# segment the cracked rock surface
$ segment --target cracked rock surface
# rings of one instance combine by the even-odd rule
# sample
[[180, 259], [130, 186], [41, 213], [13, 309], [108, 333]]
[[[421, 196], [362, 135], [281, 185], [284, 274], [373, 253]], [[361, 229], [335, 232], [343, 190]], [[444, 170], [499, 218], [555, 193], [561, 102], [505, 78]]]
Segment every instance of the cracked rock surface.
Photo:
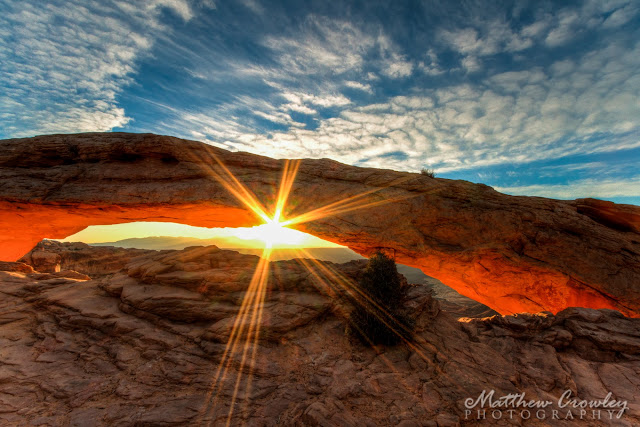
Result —
[[[566, 389], [583, 399], [602, 399], [609, 391], [617, 399], [629, 401], [629, 408], [620, 420], [589, 420], [580, 425], [637, 425], [640, 421], [640, 321], [611, 310], [569, 308], [557, 314], [544, 313], [459, 319], [440, 309], [426, 286], [411, 286], [406, 310], [416, 321], [416, 335], [411, 345], [369, 348], [345, 336], [345, 314], [351, 306], [341, 293], [329, 294], [298, 261], [276, 261], [269, 266], [269, 284], [250, 392], [242, 381], [231, 425], [420, 426], [474, 425], [474, 420], [465, 420], [464, 399], [477, 397], [483, 390], [495, 390], [496, 396], [525, 392], [528, 399], [556, 400]], [[42, 273], [23, 263], [0, 263], [0, 425], [218, 425], [226, 421], [241, 354], [232, 355], [229, 373], [212, 405], [209, 391], [258, 257], [211, 247], [196, 247], [178, 251], [151, 252], [133, 258], [121, 269], [93, 280], [84, 274], [66, 270]], [[323, 263], [355, 281], [366, 263], [357, 261], [343, 264]], [[504, 425], [541, 425], [518, 418], [511, 421], [487, 419], [486, 423]], [[572, 421], [557, 420], [552, 425], [576, 425]]]

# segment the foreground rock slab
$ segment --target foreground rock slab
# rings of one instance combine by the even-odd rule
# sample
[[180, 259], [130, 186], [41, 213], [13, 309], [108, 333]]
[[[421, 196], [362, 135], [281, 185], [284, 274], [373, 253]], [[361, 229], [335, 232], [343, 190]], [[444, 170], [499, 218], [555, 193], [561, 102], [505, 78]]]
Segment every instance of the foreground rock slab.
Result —
[[[547, 310], [556, 312], [571, 306], [616, 309], [632, 317], [640, 314], [640, 207], [587, 199], [568, 201], [503, 195], [484, 185], [385, 170], [351, 167], [327, 159], [302, 161], [284, 217], [291, 217], [359, 195], [368, 194], [356, 199], [370, 206], [364, 210], [351, 210], [298, 225], [301, 230], [343, 245], [365, 256], [380, 247], [394, 252], [397, 262], [418, 268], [465, 295], [504, 314]], [[142, 221], [169, 221], [209, 227], [251, 226], [261, 223], [254, 213], [236, 199], [215, 177], [225, 173], [215, 159], [219, 160], [269, 208], [273, 207], [284, 162], [245, 153], [233, 153], [201, 143], [148, 134], [97, 133], [72, 135], [55, 135], [0, 141], [0, 259], [14, 262], [44, 238], [64, 238], [90, 225]]]
[[[371, 349], [349, 339], [344, 332], [349, 302], [339, 294], [330, 295], [298, 261], [283, 261], [270, 266], [270, 283], [250, 391], [246, 387], [246, 375], [242, 377], [231, 425], [451, 426], [477, 423], [477, 413], [466, 414], [465, 401], [494, 389], [496, 397], [514, 393], [525, 393], [527, 398], [555, 401], [567, 390], [582, 399], [603, 399], [610, 391], [616, 400], [627, 400], [629, 406], [620, 419], [610, 419], [604, 410], [600, 419], [585, 418], [581, 425], [637, 425], [640, 421], [640, 320], [628, 318], [615, 311], [570, 308], [558, 314], [544, 313], [457, 320], [440, 310], [425, 287], [412, 286], [407, 309], [417, 324], [413, 344]], [[235, 352], [215, 400], [210, 389], [250, 279], [257, 257], [211, 247], [189, 249], [148, 254], [131, 260], [120, 272], [96, 280], [72, 271], [41, 273], [22, 263], [0, 263], [0, 425], [218, 425], [226, 421], [242, 355]], [[482, 419], [482, 424], [513, 425], [575, 425], [575, 421], [561, 419], [528, 421], [516, 410], [513, 421]], [[364, 264], [353, 262], [345, 264], [321, 264], [355, 281]]]
[[128, 264], [132, 258], [153, 253], [154, 251], [131, 248], [92, 246], [79, 242], [60, 242], [44, 239], [18, 261], [29, 265], [39, 272], [56, 272], [62, 270], [75, 270], [88, 275], [92, 278], [98, 278], [118, 272]]
[[[24, 263], [41, 272], [54, 272], [62, 270], [74, 270], [94, 278], [101, 278], [121, 272], [134, 258], [148, 255], [159, 254], [157, 250], [146, 250], [108, 246], [93, 246], [78, 242], [61, 242], [50, 240], [43, 240], [24, 256], [19, 261]], [[418, 277], [409, 275], [406, 279], [412, 283], [423, 284], [433, 291], [434, 297], [447, 312], [455, 317], [488, 317], [498, 313], [475, 301], [462, 296], [436, 279], [423, 276]], [[300, 256], [300, 252], [292, 250], [282, 259], [291, 259]], [[254, 268], [255, 260], [245, 267]], [[361, 262], [352, 265], [360, 266]], [[258, 250], [251, 254], [262, 252]], [[204, 269], [212, 267], [205, 265]], [[243, 249], [239, 253], [246, 253]]]

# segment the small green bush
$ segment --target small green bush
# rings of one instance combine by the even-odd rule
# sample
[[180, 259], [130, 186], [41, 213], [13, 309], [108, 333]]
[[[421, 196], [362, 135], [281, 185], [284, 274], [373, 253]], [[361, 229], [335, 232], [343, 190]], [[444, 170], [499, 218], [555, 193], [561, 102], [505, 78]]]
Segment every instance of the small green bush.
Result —
[[435, 178], [435, 171], [432, 169], [426, 168], [422, 168], [420, 174], [421, 172], [421, 175], [427, 176], [431, 178]]
[[392, 345], [398, 343], [402, 338], [409, 339], [411, 334], [411, 322], [402, 311], [407, 295], [407, 288], [403, 283], [398, 273], [394, 260], [379, 251], [371, 257], [368, 265], [359, 283], [359, 289], [375, 303], [368, 302], [367, 298], [359, 297], [354, 300], [354, 308], [349, 317], [348, 333], [359, 338], [365, 344], [377, 344]]

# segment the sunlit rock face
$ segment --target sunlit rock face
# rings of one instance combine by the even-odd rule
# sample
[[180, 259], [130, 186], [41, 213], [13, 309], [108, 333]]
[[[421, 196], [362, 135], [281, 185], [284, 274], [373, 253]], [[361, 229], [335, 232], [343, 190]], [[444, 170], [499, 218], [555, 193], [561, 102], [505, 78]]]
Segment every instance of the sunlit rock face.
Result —
[[[555, 400], [567, 390], [583, 399], [600, 400], [610, 391], [616, 399], [630, 402], [620, 425], [640, 424], [638, 401], [640, 358], [640, 319], [626, 318], [616, 311], [570, 308], [556, 315], [545, 313], [458, 320], [441, 310], [425, 286], [412, 286], [405, 308], [416, 324], [413, 344], [371, 349], [345, 335], [345, 312], [351, 308], [344, 298], [329, 296], [309, 271], [297, 261], [273, 262], [260, 330], [250, 392], [246, 395], [247, 374], [241, 377], [237, 405], [230, 425], [341, 425], [345, 426], [452, 425], [465, 424], [465, 399], [478, 397], [484, 390], [495, 390], [496, 396], [525, 392], [527, 399]], [[242, 355], [242, 346], [234, 351], [227, 375], [220, 383], [215, 402], [211, 389], [225, 349], [258, 258], [212, 247], [196, 247], [178, 251], [153, 252], [132, 258], [123, 268], [95, 280], [70, 270], [42, 274], [24, 263], [0, 262], [0, 342], [2, 358], [0, 381], [0, 425], [225, 425]], [[356, 261], [344, 264], [324, 264], [355, 280], [367, 262]], [[504, 421], [488, 419], [484, 424], [504, 425]], [[604, 418], [589, 425], [611, 425]]]
[[[556, 312], [571, 306], [614, 308], [630, 316], [638, 316], [640, 308], [640, 208], [590, 200], [562, 201], [540, 198], [506, 196], [483, 185], [386, 170], [352, 167], [329, 160], [303, 160], [284, 214], [288, 218], [366, 192], [373, 192], [357, 200], [371, 203], [395, 200], [295, 225], [301, 230], [346, 246], [365, 256], [380, 247], [393, 252], [399, 263], [421, 268], [427, 275], [435, 277], [463, 294], [504, 313], [548, 311]], [[196, 142], [149, 134], [97, 133], [47, 136], [0, 141], [0, 260], [17, 260], [43, 238], [64, 238], [90, 225], [142, 221], [167, 221], [209, 227], [258, 225], [262, 221], [213, 177], [220, 172], [212, 153], [268, 208], [274, 205], [284, 162], [245, 153], [232, 153]]]

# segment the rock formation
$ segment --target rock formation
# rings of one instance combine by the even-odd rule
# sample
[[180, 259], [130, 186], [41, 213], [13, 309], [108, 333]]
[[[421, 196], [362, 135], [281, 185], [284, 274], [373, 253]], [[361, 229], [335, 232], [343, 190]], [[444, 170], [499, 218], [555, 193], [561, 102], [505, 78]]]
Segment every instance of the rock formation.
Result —
[[[313, 275], [297, 261], [279, 261], [270, 265], [270, 279], [250, 394], [242, 381], [232, 425], [453, 426], [478, 419], [476, 413], [465, 414], [465, 401], [493, 388], [497, 396], [525, 392], [527, 399], [556, 400], [567, 390], [581, 399], [602, 399], [610, 391], [614, 399], [629, 401], [627, 412], [611, 422], [603, 409], [600, 420], [585, 419], [588, 425], [635, 425], [639, 424], [640, 320], [626, 318], [616, 311], [569, 308], [556, 315], [544, 313], [457, 320], [440, 310], [425, 286], [412, 286], [407, 309], [416, 320], [416, 336], [411, 346], [369, 348], [345, 336], [344, 311], [350, 307], [344, 298], [328, 296]], [[210, 247], [198, 247], [177, 251], [153, 252], [133, 259], [117, 273], [94, 280], [73, 271], [41, 273], [22, 263], [0, 262], [0, 352], [0, 424], [16, 426], [39, 425], [219, 425], [225, 423], [241, 357], [235, 353], [217, 399], [213, 401], [209, 391], [242, 299], [258, 257]], [[361, 260], [343, 264], [324, 264], [355, 280], [365, 264]], [[572, 421], [549, 421], [553, 414], [548, 410], [543, 424], [573, 425]], [[512, 424], [529, 425], [516, 410]], [[505, 424], [506, 420], [494, 421], [488, 411], [486, 424]]]
[[[107, 246], [93, 246], [78, 242], [61, 242], [50, 240], [43, 240], [24, 256], [19, 261], [41, 272], [56, 272], [62, 270], [73, 270], [89, 276], [95, 279], [118, 273], [133, 259], [140, 256], [156, 253], [157, 250], [144, 250], [133, 248], [126, 248]], [[486, 317], [498, 314], [493, 310], [473, 300], [459, 294], [436, 279], [416, 274], [411, 269], [398, 265], [399, 271], [406, 276], [408, 283], [423, 284], [433, 292], [433, 296], [448, 313], [455, 317]], [[276, 251], [271, 252], [271, 260], [285, 260], [300, 257], [300, 252], [291, 250]], [[236, 249], [240, 253], [256, 255], [261, 253], [261, 250]], [[306, 253], [327, 256], [321, 249], [317, 250], [309, 249]], [[331, 261], [335, 263], [342, 263], [349, 261], [340, 256], [333, 257], [331, 251], [328, 258], [338, 258], [344, 261]]]
[[49, 273], [64, 270], [74, 270], [88, 275], [95, 279], [118, 272], [126, 266], [132, 258], [156, 252], [154, 251], [131, 248], [126, 249], [108, 246], [92, 246], [79, 242], [61, 242], [49, 240], [42, 240], [34, 248], [17, 261], [32, 266], [36, 271]]
[[[284, 216], [288, 218], [335, 202], [366, 193], [356, 200], [372, 203], [369, 208], [344, 212], [296, 225], [301, 230], [348, 247], [364, 256], [381, 247], [393, 251], [399, 263], [417, 267], [463, 294], [504, 313], [548, 311], [557, 312], [569, 306], [613, 308], [633, 317], [640, 314], [640, 208], [587, 199], [568, 201], [503, 195], [484, 185], [385, 170], [351, 167], [327, 159], [302, 161]], [[259, 225], [260, 220], [214, 178], [224, 173], [213, 158], [215, 154], [266, 207], [273, 207], [284, 162], [245, 153], [232, 153], [197, 142], [146, 134], [96, 133], [73, 135], [56, 135], [0, 141], [0, 260], [16, 261], [44, 238], [64, 238], [90, 225], [142, 221], [165, 221], [210, 227]]]

